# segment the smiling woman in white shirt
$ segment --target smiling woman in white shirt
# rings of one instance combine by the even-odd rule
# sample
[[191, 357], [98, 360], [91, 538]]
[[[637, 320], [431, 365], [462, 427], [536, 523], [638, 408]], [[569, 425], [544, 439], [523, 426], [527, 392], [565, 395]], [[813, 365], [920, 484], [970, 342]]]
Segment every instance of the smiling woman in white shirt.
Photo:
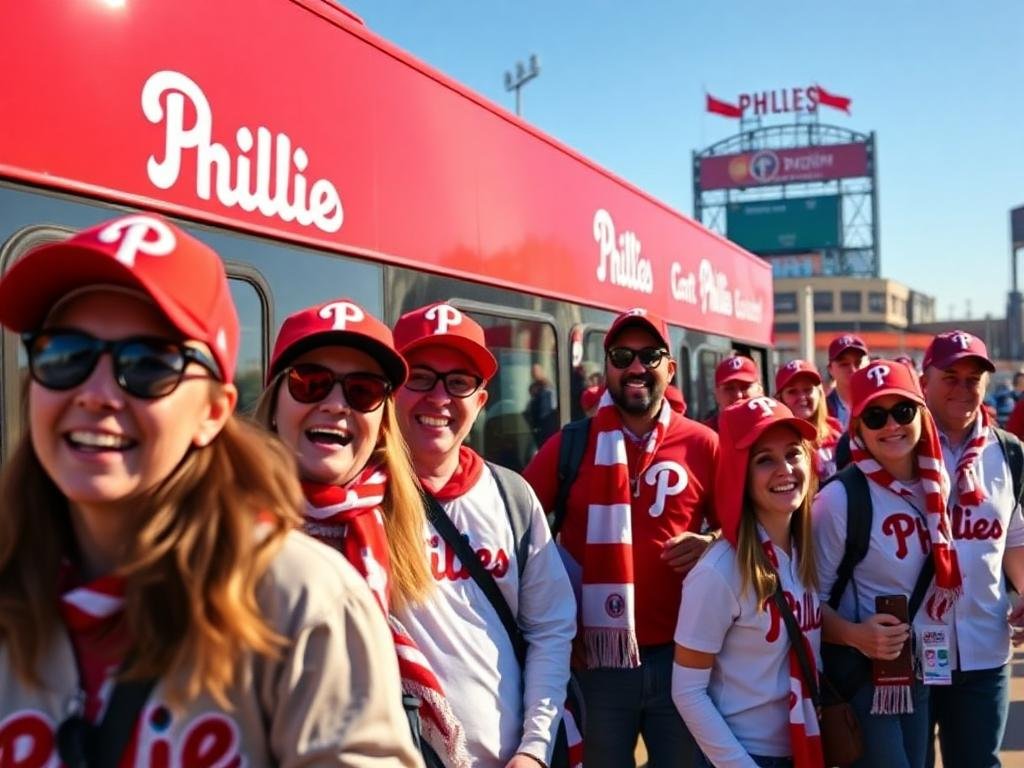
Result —
[[[821, 768], [823, 761], [816, 717], [798, 657], [773, 594], [779, 589], [800, 631], [804, 655], [815, 675], [821, 622], [810, 528], [810, 503], [816, 483], [811, 463], [815, 427], [772, 398], [756, 397], [729, 406], [719, 415], [720, 457], [716, 472], [715, 499], [724, 538], [711, 546], [686, 579], [677, 627], [672, 697], [702, 752], [697, 763], [730, 768], [772, 767]], [[803, 693], [791, 700], [793, 690]]]
[[[895, 768], [921, 768], [927, 751], [928, 692], [906, 648], [912, 626], [942, 625], [962, 586], [955, 548], [948, 539], [949, 523], [946, 508], [949, 481], [942, 469], [937, 427], [927, 410], [914, 373], [900, 361], [877, 360], [851, 376], [851, 466], [843, 471], [850, 480], [866, 484], [871, 520], [866, 553], [853, 569], [848, 580], [839, 576], [849, 537], [856, 527], [848, 521], [848, 514], [863, 513], [863, 505], [850, 505], [845, 483], [831, 482], [821, 490], [813, 505], [815, 547], [823, 608], [823, 633], [826, 674], [844, 689], [861, 723], [865, 750], [856, 766], [891, 766]], [[895, 595], [909, 615], [898, 616], [877, 609], [879, 599], [886, 600]], [[833, 672], [832, 660], [843, 661], [843, 672]], [[881, 662], [904, 661], [885, 671]], [[915, 615], [914, 591], [922, 595]]]

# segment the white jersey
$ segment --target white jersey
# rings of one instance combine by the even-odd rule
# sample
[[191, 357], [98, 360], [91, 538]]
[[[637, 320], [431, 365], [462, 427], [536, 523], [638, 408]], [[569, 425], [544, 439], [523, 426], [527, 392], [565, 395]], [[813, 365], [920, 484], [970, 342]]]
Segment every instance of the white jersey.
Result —
[[[925, 514], [925, 499], [919, 484], [907, 486], [917, 491], [912, 503], [868, 478], [867, 482], [872, 506], [872, 524], [868, 550], [863, 560], [855, 566], [851, 580], [840, 600], [837, 614], [849, 621], [864, 621], [875, 613], [875, 598], [880, 595], [903, 594], [909, 599], [931, 549]], [[812, 524], [821, 603], [826, 604], [837, 577], [837, 571], [845, 552], [847, 533], [847, 494], [842, 482], [834, 481], [823, 487], [814, 500], [812, 508]], [[919, 610], [914, 621], [915, 628], [927, 622], [924, 610]]]
[[399, 610], [398, 616], [432, 666], [467, 737], [467, 746], [475, 768], [502, 768], [517, 751], [532, 754], [548, 764], [561, 715], [568, 680], [571, 643], [576, 631], [576, 606], [571, 587], [542, 510], [531, 489], [534, 507], [526, 567], [520, 584], [514, 537], [496, 482], [486, 465], [479, 479], [465, 494], [442, 505], [457, 529], [465, 533], [485, 568], [491, 572], [527, 639], [528, 651], [525, 673], [520, 668], [510, 638], [490, 601], [434, 528], [427, 523], [427, 556], [437, 588], [426, 602]]
[[[696, 651], [715, 655], [708, 695], [739, 742], [749, 754], [783, 757], [792, 755], [789, 721], [791, 685], [789, 659], [790, 640], [779, 612], [770, 598], [764, 609], [759, 608], [752, 586], [742, 591], [736, 551], [726, 540], [718, 540], [703, 556], [685, 579], [675, 637], [677, 644]], [[820, 649], [821, 619], [820, 605], [813, 589], [805, 589], [797, 573], [797, 561], [775, 546], [782, 586], [797, 621], [818, 658]]]
[[[952, 611], [957, 653], [951, 653], [951, 658], [965, 671], [995, 668], [1006, 664], [1011, 657], [1010, 630], [1007, 618], [1010, 607], [1002, 566], [1005, 549], [1024, 546], [1024, 519], [1014, 500], [1012, 476], [998, 441], [991, 429], [975, 468], [978, 481], [988, 498], [979, 506], [963, 509], [958, 505], [955, 489], [951, 495], [949, 508], [955, 546], [963, 578], [963, 594]], [[956, 467], [961, 450], [953, 451], [945, 437], [940, 433], [944, 462], [955, 487]]]
[[[119, 765], [135, 768], [197, 768], [201, 766], [345, 766], [349, 768], [410, 768], [423, 764], [415, 750], [402, 706], [396, 657], [386, 623], [364, 580], [341, 555], [301, 533], [289, 533], [257, 589], [258, 606], [272, 629], [288, 641], [279, 659], [254, 658], [243, 660], [239, 677], [227, 695], [233, 709], [227, 711], [206, 694], [188, 701], [183, 709], [168, 705], [165, 684], [159, 681], [140, 713], [135, 740]], [[45, 652], [39, 669], [43, 687], [30, 687], [14, 676], [7, 649], [0, 645], [0, 766], [58, 766], [53, 735], [78, 694], [79, 678], [70, 639], [63, 633]]]

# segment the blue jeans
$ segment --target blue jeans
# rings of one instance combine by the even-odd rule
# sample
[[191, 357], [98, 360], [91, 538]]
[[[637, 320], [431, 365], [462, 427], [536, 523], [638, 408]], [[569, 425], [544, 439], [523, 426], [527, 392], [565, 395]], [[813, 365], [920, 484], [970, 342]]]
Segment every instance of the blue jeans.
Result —
[[[933, 730], [936, 725], [944, 766], [969, 766], [973, 768], [993, 768], [1001, 765], [999, 754], [1009, 712], [1009, 687], [1010, 665], [995, 668], [963, 672], [953, 670], [951, 686], [933, 686], [931, 692], [931, 722]], [[929, 768], [935, 764], [929, 739]]]
[[[864, 746], [864, 755], [851, 768], [923, 768], [926, 759], [928, 736], [929, 690], [923, 683], [915, 681], [912, 691], [914, 713], [902, 715], [870, 715], [874, 689], [870, 683], [861, 687], [850, 701], [861, 727]], [[957, 768], [962, 765], [966, 768], [969, 764], [947, 763], [948, 768]]]
[[641, 733], [647, 750], [649, 768], [692, 768], [696, 747], [671, 698], [671, 680], [674, 645], [641, 647], [641, 667], [633, 669], [595, 669], [578, 671], [577, 675], [583, 694], [586, 711], [586, 732], [584, 736], [584, 763], [587, 768], [636, 768], [635, 753], [638, 737]]
[[[781, 757], [750, 755], [750, 758], [761, 768], [793, 768], [793, 760], [789, 757]], [[696, 764], [695, 768], [714, 768], [713, 764], [708, 760], [704, 754], [698, 751]]]

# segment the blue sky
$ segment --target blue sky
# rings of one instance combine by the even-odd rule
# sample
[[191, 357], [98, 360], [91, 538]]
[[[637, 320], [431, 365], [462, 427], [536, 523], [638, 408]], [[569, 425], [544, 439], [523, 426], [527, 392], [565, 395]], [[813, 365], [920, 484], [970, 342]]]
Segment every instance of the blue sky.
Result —
[[523, 116], [531, 123], [686, 214], [692, 215], [690, 152], [735, 133], [738, 122], [704, 113], [703, 90], [732, 101], [738, 93], [819, 84], [853, 99], [851, 118], [829, 109], [822, 118], [855, 131], [875, 131], [878, 141], [881, 273], [936, 297], [938, 317], [964, 317], [969, 301], [971, 317], [1003, 316], [1010, 283], [1008, 209], [1024, 203], [1024, 3], [1014, 0], [974, 3], [907, 0], [862, 0], [856, 3], [731, 0], [634, 2], [507, 0], [351, 0], [343, 3], [377, 33], [488, 98], [512, 110], [514, 95], [504, 92], [503, 73], [534, 52], [540, 57], [542, 74], [523, 90]]

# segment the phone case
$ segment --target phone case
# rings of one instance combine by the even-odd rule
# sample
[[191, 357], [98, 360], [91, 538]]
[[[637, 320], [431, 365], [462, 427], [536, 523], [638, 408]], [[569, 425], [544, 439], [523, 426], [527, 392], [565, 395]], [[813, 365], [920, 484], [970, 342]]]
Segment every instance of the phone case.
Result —
[[[912, 677], [913, 671], [911, 637], [908, 637], [899, 655], [893, 660], [872, 659], [875, 684], [884, 683], [889, 679], [903, 681], [908, 677]], [[875, 601], [876, 613], [889, 614], [904, 623], [909, 623], [909, 610], [908, 599], [906, 595], [878, 595]]]

